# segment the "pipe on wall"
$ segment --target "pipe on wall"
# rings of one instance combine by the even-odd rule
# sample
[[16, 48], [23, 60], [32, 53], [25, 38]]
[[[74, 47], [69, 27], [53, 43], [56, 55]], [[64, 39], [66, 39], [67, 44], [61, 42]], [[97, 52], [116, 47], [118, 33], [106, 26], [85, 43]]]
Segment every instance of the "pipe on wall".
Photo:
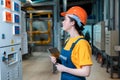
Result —
[[[29, 12], [30, 23], [29, 24], [30, 26], [29, 31], [26, 32], [30, 35], [30, 39], [29, 43], [32, 44], [32, 43], [37, 44], [49, 44], [51, 41], [51, 24], [50, 20], [47, 21], [48, 29], [47, 31], [33, 31], [33, 24], [32, 26], [33, 20], [33, 13], [42, 14], [40, 15], [45, 14], [49, 15], [48, 16], [48, 19], [52, 18], [51, 17], [51, 12], [47, 11], [36, 11], [32, 8], [28, 8], [29, 10], [33, 10], [31, 11], [27, 11], [28, 14]], [[33, 40], [33, 36], [37, 34], [47, 34], [48, 35], [48, 39], [46, 40], [41, 41], [37, 41]]]

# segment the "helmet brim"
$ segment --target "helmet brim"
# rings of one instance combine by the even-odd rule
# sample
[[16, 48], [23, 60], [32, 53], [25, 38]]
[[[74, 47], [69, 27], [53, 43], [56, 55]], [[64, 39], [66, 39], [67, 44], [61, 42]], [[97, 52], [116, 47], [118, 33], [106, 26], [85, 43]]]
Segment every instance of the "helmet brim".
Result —
[[66, 12], [61, 12], [61, 16], [65, 16], [66, 14]]

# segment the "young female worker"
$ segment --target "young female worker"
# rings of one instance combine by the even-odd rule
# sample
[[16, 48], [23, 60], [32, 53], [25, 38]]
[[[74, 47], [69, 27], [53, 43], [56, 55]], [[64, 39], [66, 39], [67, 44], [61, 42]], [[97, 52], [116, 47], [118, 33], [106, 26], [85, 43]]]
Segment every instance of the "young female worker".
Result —
[[[56, 65], [57, 69], [57, 70], [61, 72], [61, 80], [86, 80], [85, 76], [86, 77], [90, 75], [90, 73], [92, 64], [91, 55], [91, 47], [87, 41], [85, 40], [83, 35], [82, 32], [84, 28], [83, 27], [86, 23], [87, 19], [87, 15], [86, 11], [82, 8], [78, 6], [74, 6], [72, 7], [66, 12], [62, 12], [61, 15], [64, 16], [64, 21], [62, 22], [63, 26], [63, 30], [69, 33], [70, 36], [68, 40], [66, 40], [66, 42], [65, 46], [62, 50], [59, 58], [60, 58], [62, 64], [57, 63]], [[51, 57], [51, 61], [55, 64], [56, 62], [56, 58], [52, 56]]]

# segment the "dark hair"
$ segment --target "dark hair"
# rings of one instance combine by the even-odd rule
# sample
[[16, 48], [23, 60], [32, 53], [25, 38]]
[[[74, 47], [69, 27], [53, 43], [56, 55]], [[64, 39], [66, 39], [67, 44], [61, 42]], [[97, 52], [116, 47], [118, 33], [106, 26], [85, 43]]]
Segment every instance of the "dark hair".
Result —
[[75, 29], [78, 31], [79, 35], [83, 35], [82, 31], [84, 30], [84, 26], [83, 28], [84, 24], [82, 23], [81, 22], [82, 26], [78, 26], [77, 21], [74, 19], [70, 17], [69, 17], [71, 21], [75, 21]]

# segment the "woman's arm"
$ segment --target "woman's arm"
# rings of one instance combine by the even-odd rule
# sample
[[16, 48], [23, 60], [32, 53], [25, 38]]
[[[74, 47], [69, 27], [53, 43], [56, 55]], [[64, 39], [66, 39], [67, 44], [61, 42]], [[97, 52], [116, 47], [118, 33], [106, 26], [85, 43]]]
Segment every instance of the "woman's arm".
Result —
[[74, 69], [63, 66], [65, 65], [57, 64], [56, 66], [58, 70], [58, 71], [63, 72], [69, 73], [77, 76], [81, 76], [88, 77], [90, 75], [91, 67], [92, 66], [83, 66], [82, 68], [78, 69]]

